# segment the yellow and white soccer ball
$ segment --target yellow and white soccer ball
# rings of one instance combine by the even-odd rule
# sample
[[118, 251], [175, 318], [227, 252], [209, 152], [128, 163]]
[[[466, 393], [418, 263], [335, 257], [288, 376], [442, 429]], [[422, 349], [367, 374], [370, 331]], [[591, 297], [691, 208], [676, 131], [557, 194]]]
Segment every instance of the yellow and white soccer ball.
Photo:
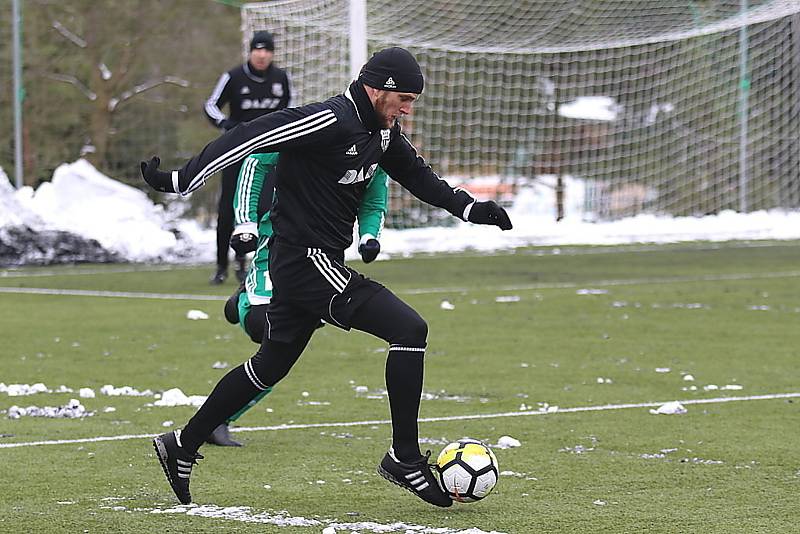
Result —
[[497, 460], [491, 449], [480, 441], [468, 438], [463, 439], [449, 444], [443, 448], [437, 459], [437, 469], [439, 473], [443, 489], [455, 500], [461, 502], [474, 502], [485, 498], [493, 489], [496, 485], [499, 477], [499, 469]]

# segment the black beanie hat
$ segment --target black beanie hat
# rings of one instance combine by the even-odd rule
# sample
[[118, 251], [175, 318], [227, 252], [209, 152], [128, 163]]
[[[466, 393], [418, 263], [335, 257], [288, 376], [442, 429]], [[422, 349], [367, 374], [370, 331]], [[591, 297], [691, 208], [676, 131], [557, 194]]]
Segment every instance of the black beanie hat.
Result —
[[382, 50], [374, 54], [362, 68], [358, 78], [364, 84], [377, 89], [418, 94], [423, 93], [424, 81], [419, 65], [411, 53], [400, 47], [390, 47]]
[[265, 49], [270, 51], [274, 51], [274, 41], [273, 36], [270, 32], [266, 31], [257, 31], [254, 35], [250, 43], [250, 50], [257, 49]]

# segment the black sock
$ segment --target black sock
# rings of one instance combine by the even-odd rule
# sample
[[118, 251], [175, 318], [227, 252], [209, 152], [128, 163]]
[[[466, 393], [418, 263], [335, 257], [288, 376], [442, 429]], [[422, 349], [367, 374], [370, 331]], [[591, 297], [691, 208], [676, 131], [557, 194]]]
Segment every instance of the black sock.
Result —
[[421, 455], [418, 442], [418, 418], [423, 380], [424, 358], [424, 349], [392, 346], [390, 348], [386, 364], [385, 376], [393, 426], [393, 447], [395, 454], [399, 460], [408, 462], [418, 459]]
[[208, 398], [183, 429], [181, 433], [181, 441], [183, 449], [190, 454], [196, 453], [200, 446], [217, 426], [235, 414], [245, 406], [257, 395], [261, 392], [247, 376], [244, 365], [240, 365], [229, 372], [219, 381]]

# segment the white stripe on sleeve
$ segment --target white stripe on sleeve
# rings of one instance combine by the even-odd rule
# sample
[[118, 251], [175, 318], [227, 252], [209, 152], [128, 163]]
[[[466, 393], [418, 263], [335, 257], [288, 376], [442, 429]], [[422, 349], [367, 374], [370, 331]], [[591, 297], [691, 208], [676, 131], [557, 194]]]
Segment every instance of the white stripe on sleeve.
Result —
[[315, 132], [331, 125], [337, 121], [336, 117], [332, 110], [326, 109], [319, 112], [286, 124], [282, 125], [250, 139], [226, 152], [209, 163], [198, 173], [192, 179], [183, 195], [190, 193], [200, 187], [208, 177], [260, 148], [269, 147], [279, 143], [298, 138]]
[[222, 74], [210, 97], [206, 102], [204, 107], [206, 114], [218, 123], [226, 119], [226, 117], [217, 104], [231, 76], [227, 72]]

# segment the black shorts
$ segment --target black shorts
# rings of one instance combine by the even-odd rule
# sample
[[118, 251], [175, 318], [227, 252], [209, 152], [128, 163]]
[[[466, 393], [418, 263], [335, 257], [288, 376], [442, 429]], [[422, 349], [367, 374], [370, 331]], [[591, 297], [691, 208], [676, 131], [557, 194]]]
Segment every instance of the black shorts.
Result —
[[289, 342], [294, 340], [317, 327], [320, 320], [349, 331], [353, 312], [384, 287], [380, 284], [351, 269], [344, 264], [343, 252], [338, 253], [325, 252], [320, 249], [295, 246], [279, 239], [272, 239], [269, 249], [269, 274], [273, 287], [273, 296], [267, 308], [265, 337], [278, 342]]

